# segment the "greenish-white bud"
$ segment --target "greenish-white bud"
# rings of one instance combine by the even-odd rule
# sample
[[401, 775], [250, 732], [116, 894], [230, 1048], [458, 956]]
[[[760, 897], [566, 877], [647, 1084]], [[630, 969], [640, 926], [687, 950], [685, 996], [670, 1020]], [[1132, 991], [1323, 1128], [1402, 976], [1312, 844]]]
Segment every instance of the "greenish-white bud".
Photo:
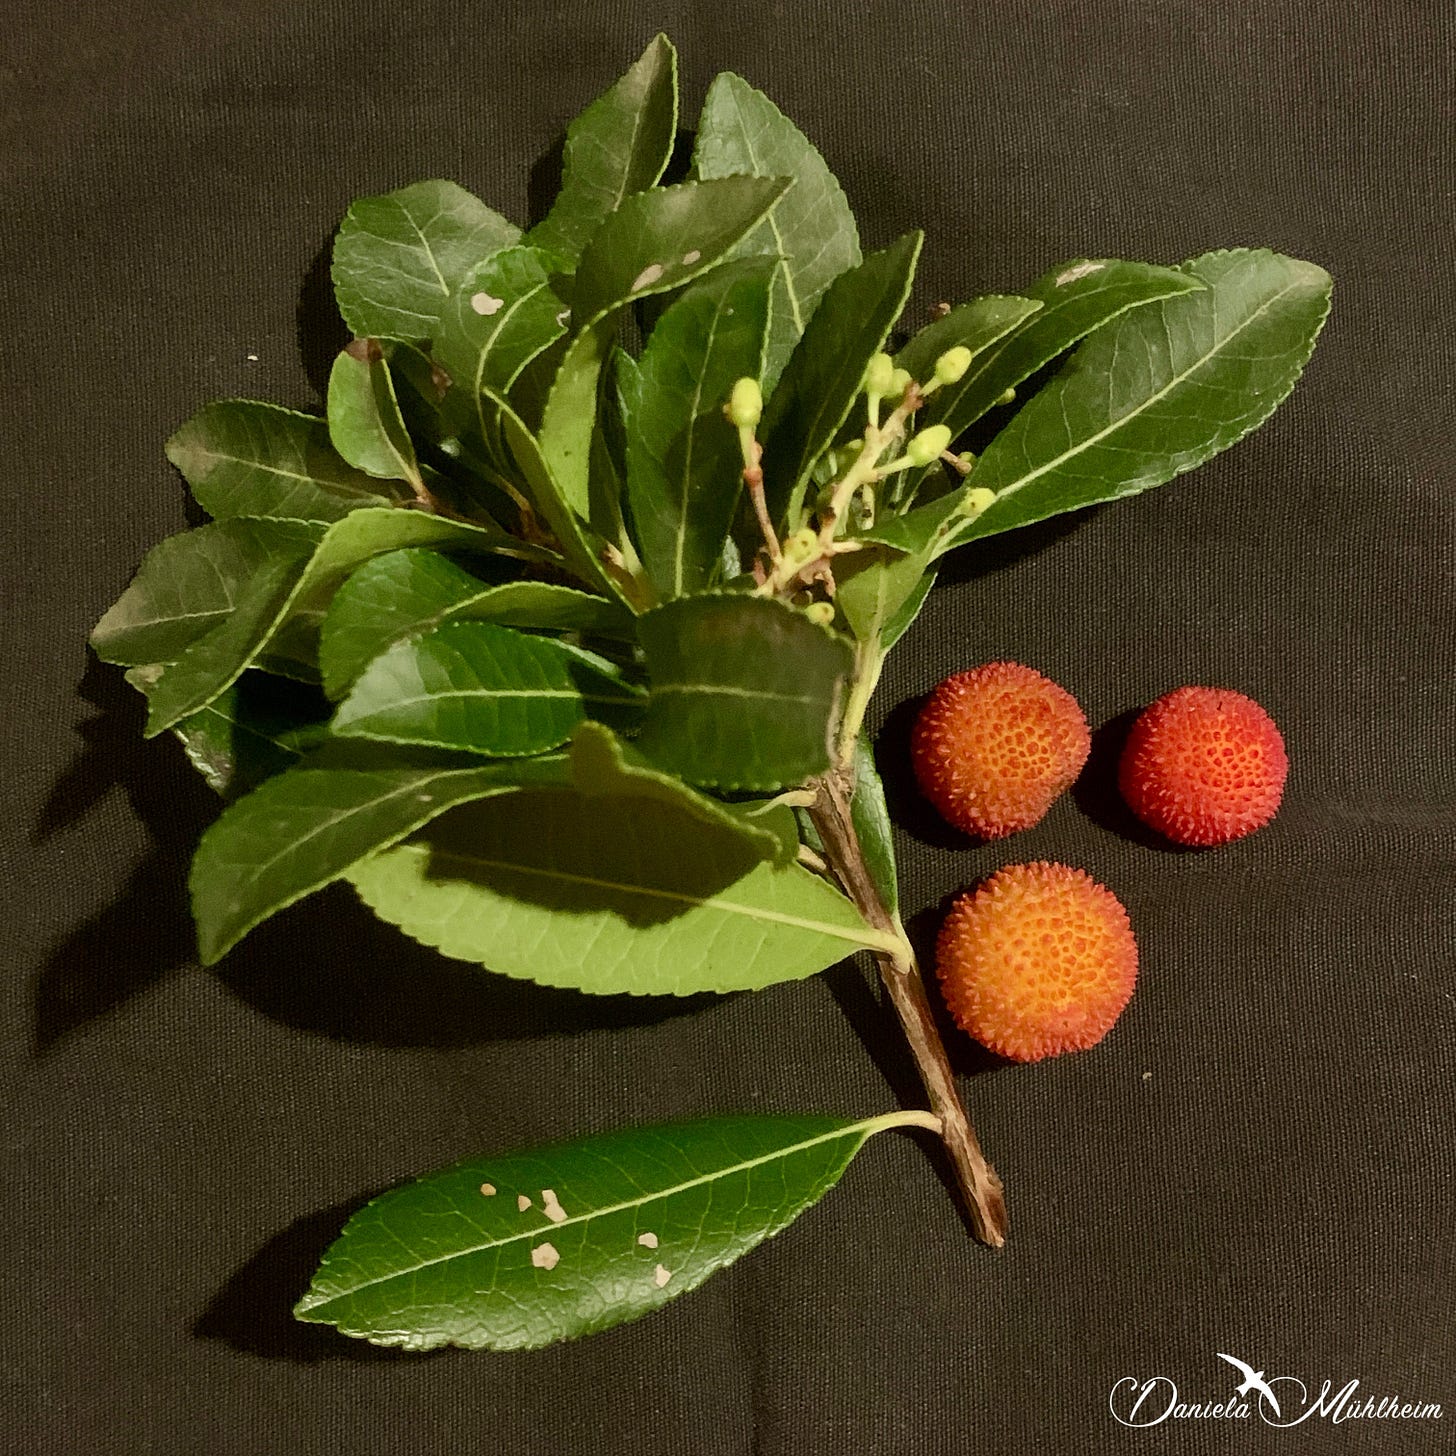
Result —
[[786, 562], [792, 566], [798, 566], [806, 563], [818, 554], [819, 540], [817, 533], [809, 527], [802, 527], [790, 535], [782, 544], [781, 555]]
[[871, 359], [866, 368], [864, 384], [865, 391], [872, 396], [883, 397], [890, 393], [894, 375], [894, 365], [889, 355], [883, 352], [877, 352]]
[[996, 399], [995, 404], [999, 406], [1005, 406], [1014, 402], [1017, 396], [1015, 387], [1009, 387]]
[[832, 624], [835, 616], [835, 610], [832, 604], [826, 601], [814, 601], [804, 610], [810, 620], [821, 626], [827, 627]]
[[887, 397], [898, 400], [902, 397], [912, 382], [912, 378], [908, 371], [902, 368], [896, 368], [893, 372], [889, 388], [886, 392]]
[[761, 390], [757, 381], [750, 377], [742, 377], [734, 384], [727, 410], [730, 421], [739, 428], [755, 428], [761, 419], [763, 404]]
[[951, 431], [946, 425], [933, 425], [919, 432], [908, 442], [905, 454], [915, 466], [927, 466], [939, 458], [949, 445], [951, 438]]
[[936, 361], [934, 370], [935, 378], [941, 385], [949, 385], [957, 382], [964, 376], [970, 365], [972, 358], [971, 350], [964, 346], [957, 346], [942, 353]]
[[976, 516], [983, 512], [995, 499], [995, 493], [986, 487], [978, 487], [970, 490], [966, 498], [964, 509], [967, 516]]

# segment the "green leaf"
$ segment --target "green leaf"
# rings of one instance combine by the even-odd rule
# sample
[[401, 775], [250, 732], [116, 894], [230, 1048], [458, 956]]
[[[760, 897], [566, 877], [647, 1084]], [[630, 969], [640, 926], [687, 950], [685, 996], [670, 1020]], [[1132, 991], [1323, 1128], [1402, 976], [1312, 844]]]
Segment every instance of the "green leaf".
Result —
[[[934, 556], [967, 541], [1154, 487], [1202, 463], [1258, 426], [1289, 393], [1308, 358], [1330, 307], [1330, 276], [1311, 264], [1257, 249], [1209, 253], [1181, 266], [1203, 288], [1138, 309], [1089, 337], [1059, 374], [1020, 412], [982, 455], [966, 487], [891, 524], [884, 538], [922, 544]], [[997, 493], [994, 501], [976, 517], [964, 514], [968, 489], [983, 486]]]
[[719, 269], [684, 294], [660, 317], [636, 370], [628, 373], [630, 394], [627, 399], [627, 493], [644, 564], [660, 595], [669, 599], [709, 586], [720, 569], [723, 548], [741, 492], [741, 459], [737, 431], [723, 416], [723, 405], [738, 377], [760, 375], [769, 314], [769, 292], [776, 265], [754, 261]]
[[350, 464], [373, 478], [407, 481], [417, 493], [423, 490], [423, 482], [415, 452], [404, 424], [387, 362], [376, 340], [362, 339], [351, 342], [337, 357], [331, 371], [327, 405], [329, 434], [335, 449]]
[[326, 421], [265, 403], [225, 399], [205, 406], [167, 441], [167, 456], [183, 475], [199, 505], [219, 521], [240, 516], [265, 516], [317, 521], [335, 521], [360, 506], [375, 506], [408, 497], [409, 491], [373, 479], [346, 463], [333, 448]]
[[407, 340], [431, 338], [448, 300], [467, 271], [489, 255], [516, 242], [521, 231], [450, 180], [423, 181], [387, 194], [356, 199], [342, 223], [334, 247], [332, 273], [339, 310], [355, 336]]
[[529, 635], [487, 622], [450, 622], [420, 638], [400, 642], [371, 662], [335, 714], [334, 734], [477, 753], [493, 757], [517, 757], [543, 752], [564, 743], [578, 724], [593, 716], [631, 724], [639, 715], [644, 696], [604, 660], [549, 638]]
[[529, 241], [573, 263], [597, 228], [628, 196], [656, 185], [671, 155], [677, 124], [676, 52], [667, 37], [659, 33], [632, 67], [568, 127], [563, 157], [563, 180], [560, 192], [547, 217], [529, 235]]
[[891, 938], [869, 927], [846, 896], [798, 865], [774, 868], [740, 826], [712, 825], [694, 808], [648, 792], [614, 797], [548, 789], [522, 792], [451, 812], [408, 842], [357, 864], [348, 876], [371, 909], [413, 938], [446, 954], [508, 975], [597, 994], [687, 994], [757, 988], [810, 975], [861, 947], [890, 948]]
[[882, 782], [876, 767], [873, 750], [865, 738], [856, 739], [853, 759], [854, 779], [851, 803], [851, 819], [871, 878], [886, 908], [892, 916], [898, 915], [898, 882], [890, 819]]
[[262, 920], [343, 876], [358, 860], [398, 842], [438, 815], [469, 800], [516, 790], [521, 783], [546, 781], [564, 775], [562, 758], [472, 766], [455, 757], [392, 754], [387, 760], [332, 745], [302, 765], [270, 779], [226, 809], [201, 838], [189, 880], [203, 963], [213, 964]]
[[[175, 725], [172, 731], [179, 740], [189, 761], [213, 790], [225, 798], [234, 798], [297, 763], [306, 753], [319, 746], [327, 736], [327, 706], [314, 690], [263, 672], [247, 672], [212, 704]], [[129, 669], [126, 680], [147, 695], [161, 673], [159, 664]]]
[[740, 254], [766, 254], [784, 259], [784, 271], [774, 279], [770, 336], [766, 351], [763, 381], [766, 394], [770, 392], [833, 278], [862, 262], [855, 220], [840, 186], [815, 148], [772, 101], [735, 74], [724, 72], [714, 79], [703, 105], [694, 152], [694, 175], [706, 179], [740, 174], [794, 178], [793, 187], [739, 247]]
[[891, 1127], [930, 1125], [926, 1113], [897, 1113], [856, 1122], [816, 1115], [761, 1115], [717, 1118], [617, 1131], [533, 1150], [474, 1159], [381, 1195], [353, 1216], [327, 1254], [294, 1315], [382, 1345], [422, 1351], [446, 1345], [503, 1350], [540, 1347], [640, 1317], [690, 1289], [785, 1227], [833, 1187], [869, 1136]]
[[[927, 403], [920, 425], [944, 423], [956, 437], [989, 410], [1008, 389], [1015, 387], [1082, 338], [1130, 310], [1200, 289], [1200, 283], [1184, 271], [1113, 259], [1077, 260], [1059, 265], [1026, 290], [1029, 300], [1043, 305], [1001, 339], [998, 347], [983, 347], [960, 382], [938, 390]], [[924, 379], [929, 346], [918, 335], [898, 361], [918, 379]]]
[[830, 741], [853, 656], [848, 643], [788, 605], [766, 597], [726, 594], [684, 598], [644, 614], [638, 625], [651, 683], [650, 705], [638, 745], [649, 758], [692, 782], [727, 789], [772, 789], [800, 783], [829, 766]]
[[764, 442], [765, 487], [771, 515], [795, 526], [814, 461], [831, 443], [860, 395], [867, 363], [884, 343], [909, 294], [923, 235], [916, 231], [876, 254], [833, 281], [794, 353], [771, 400], [759, 436]]
[[147, 736], [152, 736], [204, 707], [226, 690], [266, 649], [300, 662], [316, 661], [318, 627], [335, 590], [352, 571], [375, 554], [409, 545], [438, 545], [487, 551], [506, 545], [514, 551], [518, 545], [491, 528], [395, 507], [356, 510], [328, 527], [311, 556], [270, 561], [242, 588], [230, 617], [193, 642], [160, 679], [150, 697]]
[[[934, 575], [924, 552], [908, 555], [884, 547], [859, 551], [842, 559], [842, 565], [837, 566], [835, 604], [857, 640], [887, 651], [905, 630], [928, 591]], [[901, 619], [909, 606], [909, 619]]]
[[[937, 359], [948, 349], [966, 347], [973, 360], [1042, 308], [1040, 300], [1012, 295], [987, 295], [955, 307], [914, 334], [895, 358], [895, 363], [923, 385], [931, 380]], [[956, 387], [942, 385], [936, 393]]]
[[490, 584], [479, 579], [444, 556], [427, 549], [407, 549], [378, 556], [355, 571], [335, 593], [320, 631], [319, 662], [324, 686], [330, 697], [339, 698], [374, 657], [405, 636], [420, 635], [450, 620], [492, 621], [509, 626], [621, 636], [632, 634], [632, 618], [619, 604], [555, 583], [521, 580]]
[[104, 615], [93, 631], [90, 641], [101, 660], [130, 666], [175, 662], [193, 642], [224, 622], [236, 607], [249, 581], [271, 560], [295, 559], [310, 555], [323, 533], [323, 526], [295, 521], [240, 519], [206, 525], [165, 539], [149, 552], [128, 589]]
[[712, 826], [730, 828], [746, 838], [760, 856], [781, 865], [795, 862], [799, 841], [792, 809], [771, 802], [728, 803], [697, 791], [676, 776], [659, 769], [602, 723], [586, 722], [575, 730], [570, 744], [572, 783], [583, 795], [628, 796], [665, 800], [681, 807]]
[[551, 286], [551, 255], [531, 246], [506, 248], [469, 272], [445, 308], [430, 353], [468, 397], [478, 398], [483, 387], [505, 393], [529, 362], [566, 332], [567, 307]]
[[715, 181], [684, 184], [632, 195], [605, 221], [584, 250], [575, 281], [573, 321], [580, 329], [563, 359], [545, 405], [540, 436], [542, 450], [571, 507], [584, 518], [588, 513], [589, 450], [601, 367], [613, 341], [616, 312], [635, 299], [676, 289], [707, 272], [756, 225], [789, 184], [785, 178], [730, 177]]

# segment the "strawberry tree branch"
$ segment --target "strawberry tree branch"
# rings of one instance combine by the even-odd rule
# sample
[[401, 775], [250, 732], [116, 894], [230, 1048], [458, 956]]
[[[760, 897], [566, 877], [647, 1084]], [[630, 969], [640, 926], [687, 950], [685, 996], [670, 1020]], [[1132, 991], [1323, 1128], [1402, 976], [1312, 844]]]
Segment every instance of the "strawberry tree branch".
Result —
[[851, 815], [852, 780], [842, 766], [816, 780], [817, 798], [810, 812], [830, 863], [842, 885], [872, 926], [893, 934], [901, 944], [898, 950], [873, 952], [881, 980], [900, 1021], [934, 1112], [940, 1120], [940, 1134], [975, 1234], [983, 1242], [997, 1249], [1004, 1244], [1009, 1222], [1000, 1179], [985, 1155], [955, 1086], [954, 1074], [938, 1031], [915, 955], [895, 917], [889, 912], [867, 866]]

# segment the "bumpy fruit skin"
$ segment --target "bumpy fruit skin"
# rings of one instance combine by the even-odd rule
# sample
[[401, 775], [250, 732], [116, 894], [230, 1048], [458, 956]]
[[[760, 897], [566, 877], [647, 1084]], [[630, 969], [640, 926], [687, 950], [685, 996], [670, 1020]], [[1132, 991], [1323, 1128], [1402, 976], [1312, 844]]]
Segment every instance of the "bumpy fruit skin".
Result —
[[1112, 1027], [1133, 993], [1137, 971], [1137, 947], [1126, 912], [1115, 896], [1080, 869], [1044, 862], [1003, 867], [973, 892], [958, 897], [941, 928], [935, 960], [946, 1003], [958, 1025], [986, 1047], [1012, 1060], [1028, 1062], [1098, 1044]]
[[1150, 705], [1134, 723], [1120, 761], [1119, 786], [1128, 805], [1141, 821], [1178, 844], [1212, 847], [1237, 840], [1268, 823], [1280, 805], [1288, 769], [1287, 753], [1277, 726], [1257, 702], [1234, 690], [1191, 686], [1176, 689]]
[[990, 841], [1032, 826], [1043, 818], [1054, 800], [1074, 782], [1091, 749], [1087, 721], [1072, 694], [1035, 670], [1004, 660], [964, 671], [941, 682], [922, 709], [912, 733], [912, 762], [920, 789], [947, 821], [967, 833]]

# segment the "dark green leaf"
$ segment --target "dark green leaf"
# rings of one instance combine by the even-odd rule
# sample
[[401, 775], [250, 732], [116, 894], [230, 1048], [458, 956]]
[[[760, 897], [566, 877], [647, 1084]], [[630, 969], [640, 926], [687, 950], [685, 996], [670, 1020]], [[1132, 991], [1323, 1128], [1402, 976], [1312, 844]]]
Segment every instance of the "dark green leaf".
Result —
[[332, 368], [328, 390], [328, 427], [333, 446], [347, 462], [373, 478], [407, 481], [417, 491], [424, 486], [419, 466], [400, 411], [388, 364], [375, 340], [356, 340], [339, 353]]
[[370, 663], [334, 716], [335, 734], [507, 757], [529, 756], [561, 745], [588, 716], [631, 724], [638, 718], [644, 696], [605, 661], [566, 644], [482, 621], [450, 622], [419, 638], [399, 642]]
[[[262, 672], [247, 672], [213, 703], [173, 727], [189, 761], [214, 791], [226, 798], [234, 798], [290, 767], [327, 738], [327, 707], [316, 691]], [[129, 669], [126, 680], [147, 695], [161, 673], [160, 665]]]
[[[933, 557], [962, 542], [1014, 528], [1066, 511], [1142, 491], [1195, 467], [1260, 425], [1291, 390], [1313, 348], [1329, 307], [1330, 277], [1310, 264], [1261, 250], [1213, 252], [1182, 266], [1202, 288], [1138, 309], [1090, 336], [1065, 367], [986, 449], [964, 489], [890, 524], [885, 539], [927, 549]], [[966, 514], [968, 489], [989, 488], [997, 497], [979, 516]]]
[[884, 547], [852, 553], [836, 565], [837, 590], [834, 602], [858, 641], [876, 645], [886, 652], [909, 623], [901, 620], [902, 610], [914, 600], [910, 621], [934, 576], [924, 553], [907, 555]]
[[736, 429], [724, 418], [723, 407], [738, 377], [760, 375], [768, 318], [770, 280], [777, 266], [756, 261], [719, 269], [686, 292], [657, 322], [637, 370], [627, 375], [628, 497], [644, 564], [660, 595], [669, 599], [709, 586], [720, 568], [723, 548], [741, 492], [742, 461]]
[[829, 766], [830, 744], [852, 655], [847, 641], [810, 621], [802, 612], [767, 597], [727, 594], [684, 598], [644, 614], [638, 625], [651, 683], [650, 703], [639, 746], [654, 761], [692, 782], [727, 789], [772, 789], [800, 783]]
[[756, 988], [813, 974], [859, 947], [889, 948], [893, 939], [868, 927], [849, 899], [797, 864], [775, 869], [742, 826], [709, 822], [697, 807], [660, 794], [658, 786], [635, 794], [629, 781], [615, 798], [557, 790], [528, 791], [454, 811], [409, 841], [357, 865], [348, 875], [374, 913], [443, 953], [507, 975], [599, 994], [686, 994]]
[[831, 281], [842, 272], [861, 263], [861, 253], [854, 217], [839, 185], [815, 148], [772, 101], [733, 73], [722, 73], [712, 82], [702, 109], [694, 154], [694, 174], [706, 179], [740, 174], [794, 178], [793, 186], [738, 248], [742, 254], [766, 254], [784, 259], [785, 268], [774, 280], [770, 336], [764, 365], [764, 392], [770, 392]]
[[695, 1287], [788, 1224], [832, 1188], [869, 1136], [891, 1127], [930, 1124], [926, 1114], [900, 1113], [856, 1122], [811, 1115], [726, 1117], [618, 1131], [534, 1150], [474, 1159], [382, 1195], [353, 1216], [327, 1254], [295, 1315], [383, 1345], [423, 1351], [445, 1345], [502, 1350], [539, 1347], [639, 1317]]
[[620, 604], [555, 583], [522, 580], [488, 584], [438, 553], [424, 548], [391, 552], [369, 561], [348, 578], [334, 595], [320, 632], [319, 661], [324, 687], [331, 697], [340, 697], [371, 659], [405, 636], [422, 634], [449, 620], [491, 621], [510, 626], [622, 636], [632, 632], [632, 619]]
[[671, 153], [677, 125], [676, 52], [665, 35], [657, 35], [636, 63], [568, 127], [564, 152], [562, 188], [546, 219], [530, 232], [529, 241], [574, 263], [594, 231], [629, 195], [652, 187], [659, 179]]
[[861, 392], [867, 363], [882, 346], [907, 299], [923, 235], [914, 231], [832, 282], [782, 376], [763, 423], [765, 486], [771, 514], [795, 527], [814, 460], [831, 444]]
[[310, 556], [323, 533], [323, 526], [294, 521], [238, 519], [205, 526], [164, 539], [148, 554], [132, 583], [92, 631], [91, 642], [101, 660], [130, 666], [174, 662], [190, 644], [220, 624], [234, 611], [247, 585], [268, 561]]
[[332, 274], [339, 311], [356, 336], [408, 340], [432, 337], [447, 301], [466, 272], [489, 255], [518, 241], [521, 231], [452, 181], [431, 179], [389, 193], [355, 200], [343, 222], [334, 246]]
[[541, 449], [571, 508], [584, 518], [588, 513], [589, 452], [601, 367], [613, 341], [615, 313], [635, 299], [676, 289], [708, 271], [762, 218], [789, 183], [781, 178], [732, 177], [710, 182], [690, 183], [632, 195], [605, 221], [583, 252], [574, 287], [573, 322], [580, 330], [563, 358], [545, 406], [540, 435]]
[[469, 272], [446, 306], [432, 344], [431, 354], [468, 398], [478, 397], [482, 387], [505, 393], [526, 365], [566, 331], [567, 309], [550, 285], [550, 255], [534, 247], [520, 246], [503, 250]]
[[193, 861], [189, 884], [203, 962], [211, 965], [262, 920], [342, 876], [360, 859], [395, 843], [451, 807], [483, 796], [512, 791], [523, 782], [545, 781], [565, 774], [561, 757], [512, 764], [466, 765], [458, 758], [392, 755], [388, 761], [352, 756], [343, 747], [326, 749], [303, 764], [267, 781], [228, 808], [204, 834]]
[[655, 767], [631, 745], [623, 741], [601, 723], [585, 722], [573, 733], [571, 744], [572, 784], [585, 795], [662, 799], [679, 806], [715, 827], [729, 827], [745, 837], [760, 856], [785, 865], [796, 859], [799, 840], [792, 811], [784, 805], [768, 802], [728, 803], [696, 791], [679, 778]]
[[409, 490], [370, 478], [345, 462], [332, 446], [326, 421], [265, 403], [225, 399], [206, 406], [177, 431], [167, 443], [167, 456], [185, 477], [198, 503], [218, 520], [241, 516], [272, 516], [325, 522], [338, 519], [360, 506], [375, 506], [408, 497]]
[[[941, 388], [928, 402], [919, 424], [945, 423], [956, 437], [994, 405], [1005, 391], [1018, 385], [1079, 340], [1130, 309], [1197, 290], [1200, 283], [1183, 271], [1112, 259], [1072, 260], [1047, 273], [1027, 290], [1028, 298], [1043, 305], [993, 347], [983, 348], [959, 383]], [[907, 349], [912, 363], [899, 360], [917, 379], [924, 379], [926, 346], [917, 337]]]
[[898, 915], [898, 881], [890, 820], [883, 787], [875, 762], [873, 750], [865, 738], [856, 739], [853, 759], [854, 781], [851, 803], [851, 817], [867, 868], [883, 903], [892, 916]]
[[[896, 356], [895, 363], [923, 385], [932, 379], [936, 360], [947, 350], [961, 346], [969, 350], [974, 360], [1041, 309], [1040, 299], [1006, 295], [987, 295], [958, 306], [918, 331]], [[959, 389], [959, 384], [939, 387], [936, 394]]]

